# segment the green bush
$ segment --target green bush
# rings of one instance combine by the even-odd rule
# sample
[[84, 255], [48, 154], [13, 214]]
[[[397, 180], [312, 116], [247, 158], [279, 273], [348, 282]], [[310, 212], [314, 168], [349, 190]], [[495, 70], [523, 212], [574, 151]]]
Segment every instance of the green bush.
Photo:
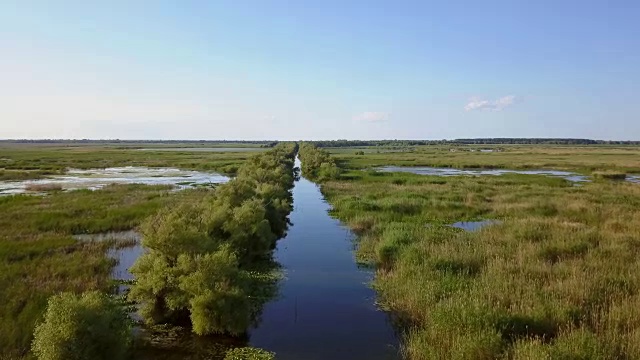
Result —
[[123, 359], [127, 357], [132, 340], [131, 323], [123, 306], [109, 297], [98, 292], [88, 292], [79, 296], [72, 293], [63, 293], [50, 298], [43, 322], [36, 327], [32, 347], [33, 352], [39, 360]]
[[340, 170], [335, 161], [326, 150], [321, 149], [310, 143], [303, 143], [300, 147], [299, 155], [302, 165], [302, 172], [304, 176], [312, 180], [323, 181], [335, 179], [339, 178], [340, 174]]

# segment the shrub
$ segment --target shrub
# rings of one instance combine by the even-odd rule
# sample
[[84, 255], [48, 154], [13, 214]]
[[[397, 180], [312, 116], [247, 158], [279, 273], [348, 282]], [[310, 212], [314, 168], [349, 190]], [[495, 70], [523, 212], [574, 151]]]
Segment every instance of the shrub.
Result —
[[35, 328], [32, 350], [39, 360], [107, 359], [123, 359], [127, 357], [129, 348], [132, 341], [131, 323], [123, 306], [109, 297], [98, 292], [88, 292], [79, 296], [72, 293], [64, 293], [54, 296], [49, 299], [44, 321]]

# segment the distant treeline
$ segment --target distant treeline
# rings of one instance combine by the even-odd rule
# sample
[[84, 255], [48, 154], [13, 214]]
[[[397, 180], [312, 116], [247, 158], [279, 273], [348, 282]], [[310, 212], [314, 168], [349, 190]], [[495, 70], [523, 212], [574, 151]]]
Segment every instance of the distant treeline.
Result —
[[478, 138], [476, 139], [433, 140], [341, 140], [311, 141], [318, 147], [356, 147], [373, 146], [396, 147], [424, 145], [472, 145], [476, 144], [485, 145], [522, 144], [546, 144], [569, 145], [640, 145], [640, 141], [623, 141], [601, 140], [583, 139], [561, 138]]

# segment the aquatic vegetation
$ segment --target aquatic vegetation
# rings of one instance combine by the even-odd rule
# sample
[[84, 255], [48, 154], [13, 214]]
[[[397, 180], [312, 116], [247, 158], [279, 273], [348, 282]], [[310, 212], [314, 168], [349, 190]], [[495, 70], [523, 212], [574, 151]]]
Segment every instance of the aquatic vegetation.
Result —
[[245, 347], [243, 348], [235, 348], [228, 351], [226, 355], [224, 360], [275, 360], [275, 353], [271, 352], [261, 349], [249, 347]]
[[251, 271], [256, 264], [268, 260], [277, 239], [284, 235], [288, 224], [287, 216], [292, 209], [291, 189], [294, 185], [293, 161], [296, 151], [295, 144], [282, 144], [269, 151], [256, 155], [240, 167], [235, 179], [218, 187], [216, 191], [196, 202], [189, 202], [161, 210], [142, 226], [143, 246], [148, 250], [136, 263], [131, 270], [136, 279], [128, 298], [142, 306], [141, 313], [148, 323], [179, 322], [188, 316], [194, 332], [200, 335], [215, 333], [242, 334], [250, 324], [265, 298], [248, 296], [260, 285], [260, 277], [252, 276]]
[[64, 293], [54, 296], [49, 299], [44, 319], [36, 328], [32, 347], [34, 355], [40, 360], [95, 359], [115, 360], [128, 358], [130, 346], [133, 340], [131, 323], [125, 310], [119, 302], [97, 291], [83, 293], [79, 296], [72, 293]]

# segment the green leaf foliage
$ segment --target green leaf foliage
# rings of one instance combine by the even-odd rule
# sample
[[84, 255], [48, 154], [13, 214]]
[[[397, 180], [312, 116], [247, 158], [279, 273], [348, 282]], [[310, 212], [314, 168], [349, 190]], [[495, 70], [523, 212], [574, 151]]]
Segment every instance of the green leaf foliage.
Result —
[[131, 324], [127, 314], [123, 306], [111, 298], [98, 292], [88, 292], [79, 296], [72, 293], [63, 293], [50, 298], [43, 322], [36, 327], [32, 347], [33, 353], [40, 360], [123, 359], [127, 358], [132, 339]]
[[335, 161], [330, 155], [328, 151], [321, 149], [310, 143], [303, 143], [300, 147], [299, 155], [302, 165], [302, 172], [304, 176], [311, 180], [318, 181], [325, 181], [339, 178], [340, 174], [340, 170]]
[[182, 204], [164, 209], [148, 220], [142, 228], [144, 238], [143, 244], [147, 251], [130, 270], [137, 278], [129, 294], [129, 299], [141, 304], [141, 315], [150, 323], [184, 320], [185, 316], [189, 318], [194, 332], [200, 335], [218, 333], [237, 335], [243, 333], [250, 324], [257, 310], [256, 301], [265, 301], [266, 297], [255, 298], [257, 284], [266, 286], [265, 294], [273, 293], [264, 277], [256, 276], [253, 270], [259, 262], [269, 262], [276, 241], [285, 234], [288, 224], [288, 215], [292, 209], [293, 165], [297, 146], [293, 144], [280, 144], [271, 150], [255, 156], [247, 161], [238, 169], [236, 178], [228, 183], [220, 186], [212, 193], [204, 196], [201, 201]]

